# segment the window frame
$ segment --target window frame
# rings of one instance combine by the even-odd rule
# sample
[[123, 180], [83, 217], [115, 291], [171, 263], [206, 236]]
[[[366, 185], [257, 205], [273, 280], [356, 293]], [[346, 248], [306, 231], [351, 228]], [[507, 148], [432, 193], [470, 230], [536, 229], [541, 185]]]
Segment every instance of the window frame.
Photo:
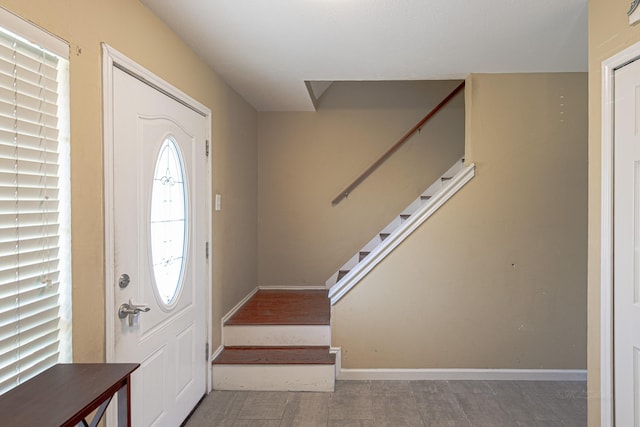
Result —
[[[57, 127], [58, 131], [57, 142], [57, 175], [58, 207], [54, 213], [58, 219], [58, 265], [56, 271], [59, 271], [58, 306], [58, 353], [57, 362], [71, 362], [73, 358], [72, 351], [71, 286], [71, 221], [70, 178], [70, 132], [69, 47], [68, 43], [43, 29], [5, 9], [0, 6], [0, 27], [3, 33], [9, 34], [19, 41], [21, 46], [30, 46], [30, 49], [39, 49], [57, 57], [58, 61], [57, 69], [58, 97], [55, 103], [57, 107]], [[52, 364], [48, 364], [32, 369], [26, 374], [18, 367], [14, 387], [48, 368]], [[38, 225], [48, 225], [43, 219]], [[10, 389], [5, 382], [3, 391]], [[11, 367], [15, 362], [1, 365]], [[19, 319], [13, 322], [19, 325]], [[19, 144], [15, 150], [21, 149]], [[17, 182], [15, 190], [19, 190]], [[20, 214], [16, 212], [16, 220]], [[19, 108], [20, 104], [13, 104]], [[48, 245], [46, 251], [51, 249]], [[9, 321], [6, 325], [13, 324]]]

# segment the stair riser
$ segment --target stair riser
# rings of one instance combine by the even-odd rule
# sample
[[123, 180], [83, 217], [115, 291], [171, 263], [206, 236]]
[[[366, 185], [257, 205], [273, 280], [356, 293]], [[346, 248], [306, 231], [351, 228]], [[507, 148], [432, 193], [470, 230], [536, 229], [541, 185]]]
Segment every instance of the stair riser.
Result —
[[213, 390], [241, 390], [264, 391], [298, 391], [321, 392], [333, 392], [335, 381], [335, 365], [330, 365], [214, 365], [213, 370]]
[[224, 326], [224, 345], [227, 346], [331, 346], [331, 329], [329, 325], [248, 325], [246, 326]]

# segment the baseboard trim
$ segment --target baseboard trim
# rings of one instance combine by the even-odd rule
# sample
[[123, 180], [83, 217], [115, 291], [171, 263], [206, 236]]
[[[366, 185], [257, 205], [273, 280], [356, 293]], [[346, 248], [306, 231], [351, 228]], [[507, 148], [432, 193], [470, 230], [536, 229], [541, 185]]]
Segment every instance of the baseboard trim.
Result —
[[212, 363], [220, 354], [224, 349], [224, 345], [221, 345], [210, 355], [209, 359], [209, 363]]
[[328, 289], [324, 286], [259, 286], [258, 289], [261, 290], [276, 290], [280, 291], [295, 290], [326, 290]]
[[330, 347], [330, 354], [335, 354], [335, 363], [336, 379], [342, 370], [341, 361], [341, 347]]
[[[246, 296], [233, 307], [226, 315], [222, 317], [220, 325], [221, 331], [221, 346], [215, 351], [222, 351], [221, 348], [224, 348], [225, 342], [225, 325], [226, 321], [230, 319], [254, 294], [258, 292], [259, 288], [256, 287]], [[211, 357], [209, 361], [213, 361], [217, 355]]]
[[224, 327], [225, 322], [228, 320], [260, 289], [256, 287], [246, 296], [240, 301], [222, 318], [221, 323], [222, 321], [222, 326]]
[[562, 370], [540, 369], [337, 369], [337, 380], [344, 380], [507, 380], [530, 381], [587, 381], [587, 370]]

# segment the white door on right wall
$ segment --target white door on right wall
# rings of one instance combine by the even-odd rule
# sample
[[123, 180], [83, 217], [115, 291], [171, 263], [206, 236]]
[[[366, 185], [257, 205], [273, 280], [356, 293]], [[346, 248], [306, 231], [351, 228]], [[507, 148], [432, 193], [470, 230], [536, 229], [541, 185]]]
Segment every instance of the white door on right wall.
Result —
[[615, 426], [640, 427], [640, 60], [615, 71], [614, 140], [614, 389]]

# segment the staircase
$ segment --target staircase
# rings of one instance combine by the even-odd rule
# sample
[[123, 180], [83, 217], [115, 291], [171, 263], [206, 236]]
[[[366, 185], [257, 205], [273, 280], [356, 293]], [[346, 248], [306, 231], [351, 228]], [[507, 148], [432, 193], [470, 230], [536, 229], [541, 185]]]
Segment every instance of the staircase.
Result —
[[223, 325], [224, 348], [213, 361], [213, 389], [218, 390], [295, 391], [333, 391], [335, 382], [335, 355], [330, 352], [331, 335], [330, 326], [330, 304], [327, 290], [259, 290], [238, 309]]
[[426, 190], [365, 245], [326, 281], [325, 285], [329, 290], [330, 304], [334, 304], [362, 279], [370, 271], [419, 226], [474, 176], [474, 165], [465, 167], [463, 157], [453, 165]]
[[331, 340], [330, 307], [353, 287], [387, 255], [474, 176], [474, 165], [465, 166], [463, 158], [456, 163], [332, 276], [326, 283], [328, 290], [258, 290], [229, 315], [223, 326], [223, 348], [213, 360], [213, 389], [218, 390], [293, 391], [330, 392], [334, 390], [336, 371], [336, 357], [330, 350]]

